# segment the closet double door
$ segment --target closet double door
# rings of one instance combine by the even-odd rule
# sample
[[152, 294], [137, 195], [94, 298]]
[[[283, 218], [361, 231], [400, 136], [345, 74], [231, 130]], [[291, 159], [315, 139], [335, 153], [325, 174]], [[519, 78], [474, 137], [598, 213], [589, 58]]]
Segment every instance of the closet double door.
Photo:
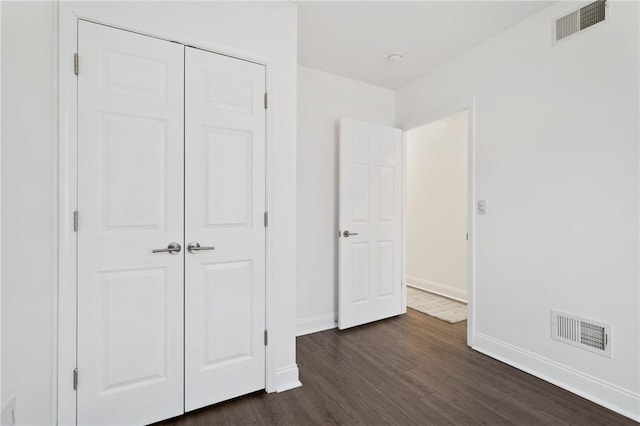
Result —
[[143, 424], [169, 418], [197, 408], [265, 388], [265, 230], [263, 220], [265, 208], [265, 67], [257, 64], [94, 23], [78, 21], [78, 139], [77, 424]]

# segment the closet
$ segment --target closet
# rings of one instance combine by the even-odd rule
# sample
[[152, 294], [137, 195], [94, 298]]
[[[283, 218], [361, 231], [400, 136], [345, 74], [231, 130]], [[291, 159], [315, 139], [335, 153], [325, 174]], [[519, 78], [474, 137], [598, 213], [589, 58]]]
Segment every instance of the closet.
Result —
[[80, 20], [78, 28], [78, 137], [77, 424], [145, 424], [172, 417], [188, 411], [265, 388], [265, 172], [265, 66], [127, 31]]

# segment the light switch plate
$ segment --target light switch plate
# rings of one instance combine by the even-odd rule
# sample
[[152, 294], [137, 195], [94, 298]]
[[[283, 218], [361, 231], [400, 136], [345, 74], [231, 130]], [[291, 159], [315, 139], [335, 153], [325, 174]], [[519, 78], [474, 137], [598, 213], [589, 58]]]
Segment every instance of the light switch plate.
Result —
[[487, 201], [485, 200], [477, 200], [477, 214], [481, 214], [486, 215], [487, 213]]

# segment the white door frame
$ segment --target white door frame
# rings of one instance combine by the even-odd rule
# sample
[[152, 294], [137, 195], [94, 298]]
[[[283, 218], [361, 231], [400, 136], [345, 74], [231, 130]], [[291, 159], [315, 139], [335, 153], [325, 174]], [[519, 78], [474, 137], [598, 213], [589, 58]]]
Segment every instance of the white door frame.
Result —
[[467, 143], [467, 216], [468, 241], [467, 246], [467, 296], [468, 300], [467, 345], [473, 348], [473, 338], [475, 331], [475, 218], [474, 210], [475, 198], [475, 97], [471, 98], [425, 114], [420, 118], [410, 121], [402, 126], [403, 133], [402, 148], [403, 155], [402, 164], [403, 173], [402, 186], [402, 302], [402, 312], [406, 313], [407, 253], [406, 240], [406, 222], [407, 188], [406, 173], [407, 131], [439, 120], [461, 111], [467, 111], [467, 126], [468, 130]]
[[[162, 33], [152, 34], [118, 25], [113, 16], [103, 16], [98, 9], [88, 14], [77, 13], [70, 4], [59, 3], [58, 20], [58, 152], [57, 164], [58, 218], [58, 250], [57, 359], [57, 375], [56, 379], [57, 407], [56, 414], [58, 424], [76, 424], [76, 392], [73, 388], [73, 372], [76, 366], [77, 342], [76, 338], [77, 326], [76, 298], [77, 294], [77, 235], [74, 231], [73, 215], [77, 208], [77, 80], [73, 70], [73, 60], [78, 44], [77, 24], [80, 19], [186, 45], [263, 65], [266, 70], [266, 90], [272, 98], [272, 82], [271, 59], [197, 40], [186, 40], [178, 34]], [[275, 239], [267, 226], [266, 234], [266, 329], [270, 330], [275, 321], [273, 317], [276, 310], [277, 295], [273, 294], [273, 272], [275, 268], [273, 253]], [[272, 211], [272, 129], [272, 109], [266, 109], [266, 210]], [[275, 355], [269, 344], [266, 349], [266, 392], [276, 392], [276, 374]], [[82, 378], [81, 372], [78, 379], [81, 386]]]

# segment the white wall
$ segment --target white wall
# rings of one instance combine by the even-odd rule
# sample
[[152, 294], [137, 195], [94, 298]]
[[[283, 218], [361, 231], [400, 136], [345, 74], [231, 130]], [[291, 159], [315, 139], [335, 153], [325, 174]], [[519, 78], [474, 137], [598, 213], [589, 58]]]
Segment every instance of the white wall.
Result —
[[395, 91], [345, 78], [304, 66], [298, 66], [298, 141], [297, 268], [298, 272], [297, 317], [297, 331], [299, 335], [335, 327], [337, 307], [337, 265], [338, 199], [338, 129], [340, 116], [346, 116], [389, 126], [393, 125], [395, 116]]
[[[1, 225], [2, 221], [2, 154], [1, 156], [2, 148], [2, 74], [1, 60], [2, 56], [2, 32], [0, 29], [0, 346], [2, 341], [2, 263], [2, 243], [1, 245], [2, 237], [2, 229]], [[2, 374], [2, 364], [0, 361], [0, 410], [3, 408], [1, 403], [5, 400], [2, 397], [2, 386], [1, 382]], [[0, 415], [0, 424], [6, 424], [4, 413], [3, 411]], [[2, 5], [0, 2], [0, 26], [2, 22]], [[1, 356], [1, 350], [0, 352], [0, 358]]]
[[[3, 162], [2, 167], [2, 284], [2, 387], [3, 405], [15, 394], [17, 424], [52, 424], [56, 419], [55, 407], [56, 283], [55, 279], [57, 200], [54, 194], [57, 141], [55, 136], [57, 122], [55, 73], [57, 36], [55, 30], [57, 20], [55, 3], [3, 3], [2, 28]], [[180, 2], [85, 3], [71, 3], [71, 9], [84, 16], [98, 17], [103, 21], [153, 34], [169, 35], [176, 39], [258, 55], [270, 60], [270, 101], [272, 149], [271, 166], [273, 170], [270, 219], [270, 257], [274, 263], [270, 273], [273, 298], [269, 301], [270, 355], [268, 370], [274, 371], [272, 390], [282, 390], [299, 384], [295, 355], [296, 176], [297, 20], [296, 6], [290, 3]]]
[[[474, 347], [635, 418], [640, 418], [640, 382], [639, 206], [639, 2], [610, 2], [611, 21], [554, 46], [550, 43], [551, 20], [576, 7], [576, 2], [556, 3], [483, 44], [399, 89], [397, 102], [398, 124], [402, 125], [461, 101], [476, 97], [476, 199], [488, 199], [488, 216], [476, 216], [476, 271]], [[550, 309], [553, 308], [612, 324], [613, 358], [608, 358], [550, 340]]]
[[15, 398], [17, 423], [26, 424], [49, 424], [53, 421], [55, 363], [55, 307], [56, 297], [54, 231], [55, 203], [53, 182], [55, 154], [54, 66], [55, 62], [54, 27], [54, 3], [25, 3], [3, 2], [1, 28], [2, 36], [2, 236], [2, 407]]
[[407, 281], [410, 285], [460, 300], [467, 301], [467, 141], [468, 137], [467, 114], [465, 110], [406, 132], [406, 225]]
[[[1, 153], [2, 149], [2, 83], [1, 85], [2, 77], [2, 69], [1, 65], [2, 51], [2, 32], [0, 29], [0, 346], [1, 348], [2, 336], [2, 259], [1, 249], [2, 233], [2, 229], [1, 225], [2, 221], [2, 159]], [[2, 397], [2, 386], [1, 382], [2, 374], [2, 364], [0, 361], [0, 411], [2, 408], [2, 401], [5, 401]], [[3, 417], [0, 412], [0, 424], [5, 424], [4, 415]], [[2, 21], [2, 5], [0, 2], [0, 26]], [[1, 356], [1, 350], [0, 352], [0, 358]]]

